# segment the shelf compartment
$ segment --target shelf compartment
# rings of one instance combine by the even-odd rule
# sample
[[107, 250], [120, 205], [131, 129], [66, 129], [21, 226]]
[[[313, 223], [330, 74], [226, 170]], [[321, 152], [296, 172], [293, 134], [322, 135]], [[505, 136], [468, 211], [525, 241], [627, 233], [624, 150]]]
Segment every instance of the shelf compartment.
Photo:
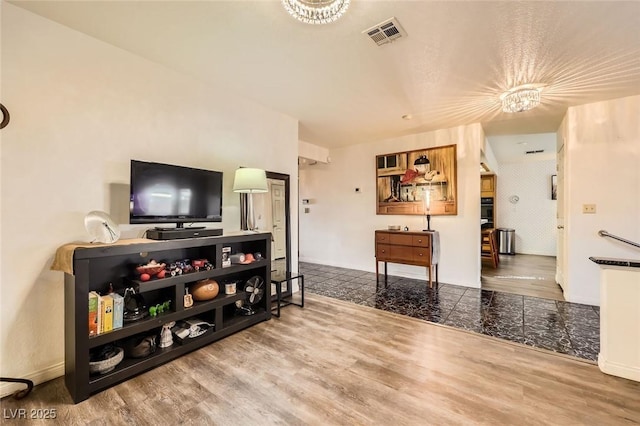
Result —
[[92, 348], [143, 332], [160, 327], [164, 324], [171, 321], [176, 321], [185, 318], [185, 314], [189, 316], [193, 316], [227, 305], [234, 304], [236, 300], [245, 299], [245, 292], [242, 290], [233, 295], [226, 295], [220, 292], [217, 297], [211, 300], [207, 301], [194, 302], [192, 307], [183, 310], [160, 314], [155, 317], [150, 317], [134, 322], [126, 324], [121, 328], [97, 335], [89, 338], [89, 347]]
[[89, 348], [93, 348], [99, 346], [140, 333], [156, 328], [162, 327], [165, 323], [178, 320], [184, 318], [184, 311], [173, 311], [160, 314], [154, 317], [150, 317], [130, 323], [127, 323], [121, 328], [109, 331], [89, 338]]
[[90, 393], [94, 393], [148, 370], [160, 365], [185, 354], [214, 342], [243, 329], [263, 321], [271, 317], [264, 310], [260, 310], [255, 315], [244, 317], [238, 317], [228, 321], [229, 325], [218, 331], [196, 338], [191, 341], [181, 344], [176, 342], [171, 346], [167, 348], [158, 348], [155, 353], [145, 358], [138, 359], [130, 358], [126, 358], [112, 371], [103, 375], [89, 377], [89, 389]]
[[143, 281], [132, 279], [127, 281], [132, 285], [138, 289], [142, 293], [168, 287], [174, 286], [178, 284], [193, 282], [209, 278], [215, 278], [267, 266], [271, 264], [266, 260], [261, 260], [245, 265], [234, 265], [224, 268], [219, 268], [203, 271], [194, 272], [175, 276], [158, 279], [153, 279], [149, 281]]

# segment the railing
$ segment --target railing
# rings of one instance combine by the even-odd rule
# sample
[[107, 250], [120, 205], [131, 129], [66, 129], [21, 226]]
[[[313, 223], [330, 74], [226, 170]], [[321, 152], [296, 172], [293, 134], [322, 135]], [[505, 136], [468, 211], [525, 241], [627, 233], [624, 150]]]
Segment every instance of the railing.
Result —
[[602, 237], [606, 237], [614, 239], [635, 247], [640, 248], [640, 244], [620, 237], [609, 233], [605, 230], [600, 230], [599, 232], [598, 230], [598, 235]]

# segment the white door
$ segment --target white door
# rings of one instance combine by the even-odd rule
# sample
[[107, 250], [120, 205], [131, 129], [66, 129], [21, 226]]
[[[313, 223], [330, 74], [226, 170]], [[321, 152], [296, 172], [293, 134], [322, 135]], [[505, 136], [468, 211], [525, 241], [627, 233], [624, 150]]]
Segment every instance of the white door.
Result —
[[564, 174], [565, 148], [563, 143], [557, 154], [557, 200], [556, 204], [557, 212], [557, 245], [556, 268], [556, 281], [562, 288], [564, 293], [566, 294], [567, 290], [564, 278], [564, 266], [566, 261], [565, 256], [565, 218], [564, 199], [565, 201]]
[[272, 206], [273, 228], [272, 232], [273, 236], [273, 241], [272, 260], [280, 259], [286, 257], [286, 238], [285, 201], [285, 189], [284, 182], [278, 181], [274, 181], [271, 186], [271, 202]]

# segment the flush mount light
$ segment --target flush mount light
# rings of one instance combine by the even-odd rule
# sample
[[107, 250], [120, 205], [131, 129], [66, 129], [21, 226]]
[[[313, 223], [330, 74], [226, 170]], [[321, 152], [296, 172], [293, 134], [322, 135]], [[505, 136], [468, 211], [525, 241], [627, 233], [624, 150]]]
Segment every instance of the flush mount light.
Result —
[[345, 13], [349, 6], [351, 0], [282, 0], [283, 5], [290, 15], [302, 22], [310, 24], [324, 24], [333, 22], [340, 18]]
[[523, 112], [534, 108], [540, 104], [540, 93], [543, 87], [542, 85], [529, 84], [515, 87], [504, 93], [500, 96], [503, 111], [508, 113]]

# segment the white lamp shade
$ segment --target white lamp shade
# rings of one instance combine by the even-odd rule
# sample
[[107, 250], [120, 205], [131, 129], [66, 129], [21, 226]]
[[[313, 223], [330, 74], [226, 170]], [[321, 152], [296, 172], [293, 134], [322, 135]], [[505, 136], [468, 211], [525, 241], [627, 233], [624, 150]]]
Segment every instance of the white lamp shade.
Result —
[[264, 193], [268, 192], [268, 188], [266, 174], [265, 170], [254, 168], [240, 168], [236, 170], [233, 188], [233, 191], [239, 193]]

